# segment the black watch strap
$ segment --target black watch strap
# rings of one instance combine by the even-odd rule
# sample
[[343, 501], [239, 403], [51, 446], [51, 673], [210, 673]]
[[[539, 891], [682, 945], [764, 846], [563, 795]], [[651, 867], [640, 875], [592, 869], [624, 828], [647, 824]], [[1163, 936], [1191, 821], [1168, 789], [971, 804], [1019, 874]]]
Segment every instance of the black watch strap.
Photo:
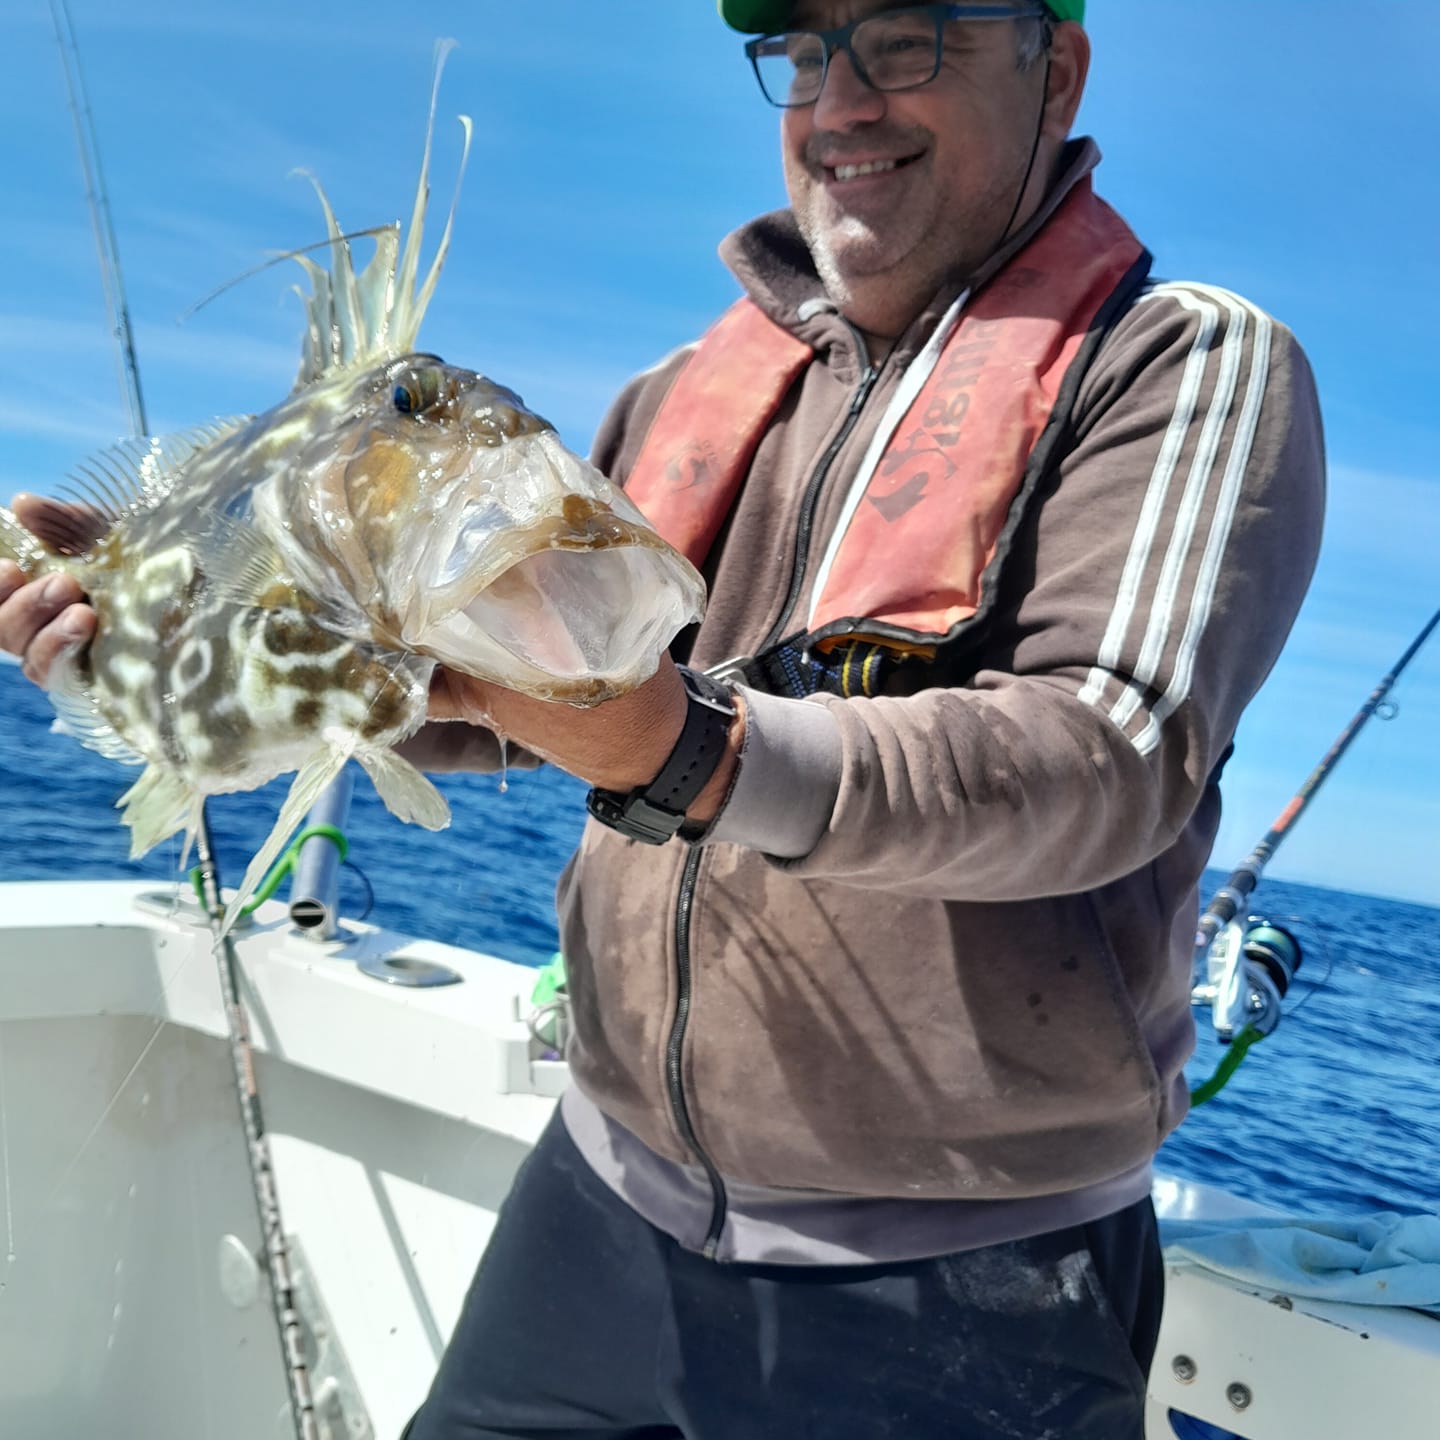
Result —
[[737, 711], [727, 686], [704, 673], [677, 666], [688, 699], [685, 723], [673, 749], [654, 780], [625, 794], [593, 788], [587, 799], [588, 813], [626, 837], [652, 844], [662, 844], [679, 831], [685, 821], [685, 812], [709, 782], [725, 752], [730, 724]]

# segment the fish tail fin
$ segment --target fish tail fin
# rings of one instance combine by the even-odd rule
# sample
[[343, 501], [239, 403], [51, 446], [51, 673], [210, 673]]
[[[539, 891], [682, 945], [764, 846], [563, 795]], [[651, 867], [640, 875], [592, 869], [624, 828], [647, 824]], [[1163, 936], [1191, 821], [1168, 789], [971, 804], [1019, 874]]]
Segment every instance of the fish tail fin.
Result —
[[198, 813], [202, 798], [178, 773], [149, 764], [138, 779], [115, 804], [123, 811], [123, 822], [131, 829], [131, 859], [138, 859], [163, 840], [183, 829], [192, 835], [198, 826]]
[[416, 823], [427, 829], [440, 831], [450, 823], [451, 814], [447, 801], [427, 778], [407, 760], [389, 749], [357, 750], [356, 758], [366, 771], [387, 808], [404, 823]]
[[37, 538], [7, 509], [0, 507], [0, 558], [17, 563], [27, 579], [32, 578], [39, 561], [46, 553]]
[[295, 832], [324, 789], [340, 772], [350, 757], [352, 746], [327, 743], [323, 748], [312, 754], [298, 772], [275, 823], [265, 841], [248, 866], [238, 890], [228, 903], [217, 940], [223, 939], [240, 916], [242, 908], [262, 883], [283, 848]]

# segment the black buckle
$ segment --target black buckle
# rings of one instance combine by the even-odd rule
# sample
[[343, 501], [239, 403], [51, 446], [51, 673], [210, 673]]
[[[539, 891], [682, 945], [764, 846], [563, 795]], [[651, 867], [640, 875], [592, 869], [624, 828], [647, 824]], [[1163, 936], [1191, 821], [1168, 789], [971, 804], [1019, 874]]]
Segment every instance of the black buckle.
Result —
[[663, 844], [672, 838], [684, 823], [685, 814], [672, 812], [650, 802], [641, 791], [633, 791], [626, 795], [592, 788], [587, 797], [587, 810], [590, 815], [627, 838], [654, 845]]

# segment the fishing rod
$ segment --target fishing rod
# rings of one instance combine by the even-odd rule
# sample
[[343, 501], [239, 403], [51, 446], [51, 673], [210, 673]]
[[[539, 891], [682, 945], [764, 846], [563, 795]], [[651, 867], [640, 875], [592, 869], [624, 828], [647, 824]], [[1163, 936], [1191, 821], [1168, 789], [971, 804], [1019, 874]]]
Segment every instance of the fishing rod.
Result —
[[1222, 928], [1232, 920], [1255, 887], [1266, 865], [1363, 727], [1380, 709], [1387, 695], [1440, 622], [1438, 609], [1375, 689], [1247, 858], [1234, 870], [1201, 917], [1196, 936], [1197, 951], [1205, 952]]
[[1199, 921], [1196, 934], [1197, 983], [1192, 988], [1192, 1005], [1211, 1007], [1216, 1038], [1229, 1047], [1212, 1077], [1192, 1091], [1192, 1103], [1198, 1105], [1213, 1098], [1226, 1084], [1252, 1045], [1273, 1032], [1281, 1017], [1283, 1000], [1303, 958], [1300, 943], [1284, 925], [1250, 917], [1243, 925], [1237, 918], [1271, 858], [1363, 727], [1377, 714], [1390, 719], [1397, 713], [1393, 703], [1386, 707], [1386, 696], [1440, 623], [1438, 609], [1374, 690], [1249, 855], [1231, 873]]
[[50, 0], [51, 14], [65, 82], [68, 106], [72, 117], [108, 317], [116, 349], [120, 385], [130, 414], [132, 435], [146, 437], [149, 432], [114, 229], [104, 183], [96, 130], [88, 101], [73, 24], [65, 0]]
[[[239, 961], [232, 939], [220, 932], [225, 908], [205, 805], [201, 802], [195, 836], [201, 897], [211, 932], [226, 1015], [229, 1045], [252, 1186], [270, 1278], [272, 1303], [290, 1392], [292, 1415], [298, 1440], [320, 1440], [303, 1337], [271, 1155], [256, 1083], [253, 1045], [238, 982]], [[119, 254], [108, 201], [93, 117], [84, 85], [74, 27], [65, 0], [49, 0], [77, 144], [111, 332], [116, 345], [122, 389], [135, 438], [146, 438], [149, 432]]]

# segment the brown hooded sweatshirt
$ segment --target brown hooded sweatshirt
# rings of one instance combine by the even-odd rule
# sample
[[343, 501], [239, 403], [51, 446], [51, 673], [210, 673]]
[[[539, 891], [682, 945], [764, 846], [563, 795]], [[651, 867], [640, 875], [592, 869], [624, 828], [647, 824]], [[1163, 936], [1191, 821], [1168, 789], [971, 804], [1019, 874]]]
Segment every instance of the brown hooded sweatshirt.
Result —
[[[1188, 996], [1199, 881], [1219, 822], [1218, 771], [1243, 709], [1274, 663], [1309, 582], [1320, 539], [1324, 478], [1321, 426], [1310, 368], [1289, 332], [1241, 298], [1201, 284], [1151, 282], [1099, 347], [1001, 571], [994, 613], [961, 676], [911, 694], [790, 699], [748, 690], [745, 750], [727, 804], [701, 844], [639, 845], [591, 821], [557, 894], [576, 1025], [564, 1118], [591, 1165], [639, 1210], [688, 1245], [723, 1259], [797, 1261], [909, 1258], [1013, 1238], [1099, 1217], [1145, 1194], [1154, 1152], [1188, 1107], [1182, 1067], [1194, 1044]], [[871, 374], [862, 339], [829, 302], [790, 214], [781, 211], [730, 236], [721, 253], [753, 301], [816, 352], [763, 438], [706, 567], [710, 605], [685, 658], [707, 668], [803, 627], [813, 579], [851, 478], [904, 371], [962, 287], [942, 291]], [[622, 484], [691, 346], [629, 384], [597, 437], [595, 463]], [[991, 265], [990, 274], [1027, 241], [1099, 159], [1091, 142], [1075, 142], [1047, 206]]]

